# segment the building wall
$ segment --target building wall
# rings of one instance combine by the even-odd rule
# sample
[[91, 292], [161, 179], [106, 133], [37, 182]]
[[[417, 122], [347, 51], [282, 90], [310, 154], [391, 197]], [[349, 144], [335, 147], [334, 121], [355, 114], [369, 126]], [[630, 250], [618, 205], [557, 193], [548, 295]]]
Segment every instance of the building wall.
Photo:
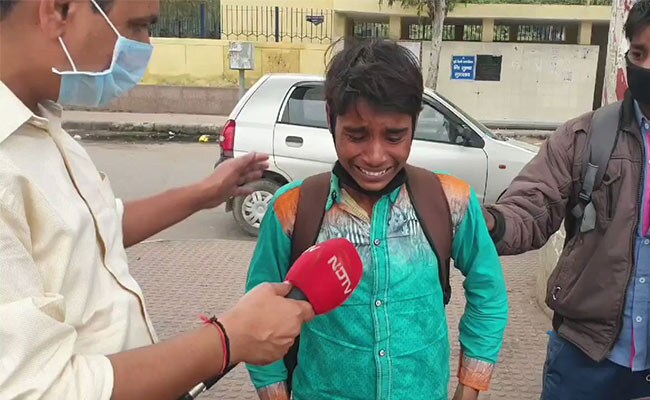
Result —
[[[234, 87], [238, 85], [238, 71], [229, 70], [229, 40], [156, 38], [151, 40], [154, 45], [154, 51], [150, 65], [143, 81], [144, 85], [190, 86], [211, 87]], [[254, 46], [255, 70], [245, 71], [247, 86], [251, 85], [264, 74], [282, 72], [316, 74], [323, 74], [326, 66], [329, 45], [293, 43], [269, 43], [255, 42]]]
[[[495, 121], [561, 123], [592, 109], [598, 56], [598, 46], [476, 42], [443, 42], [437, 91], [481, 121]], [[167, 39], [155, 38], [153, 42], [155, 51], [142, 86], [113, 105], [112, 110], [147, 112], [171, 112], [229, 114], [236, 101], [237, 71], [229, 70], [228, 41], [200, 39]], [[273, 43], [255, 43], [255, 70], [245, 72], [248, 87], [264, 74], [276, 72], [301, 73], [323, 75], [328, 57], [328, 45]], [[451, 57], [478, 54], [503, 56], [501, 80], [496, 82], [460, 81], [451, 79]], [[415, 52], [421, 52], [420, 59], [426, 76], [429, 54], [429, 43], [408, 43], [403, 44]], [[181, 99], [183, 104], [175, 103], [174, 98]]]
[[[508, 43], [464, 42], [443, 42], [437, 91], [476, 118], [483, 121], [494, 121], [560, 123], [586, 112], [592, 110], [599, 50], [598, 46]], [[473, 56], [480, 55], [503, 56], [500, 81], [467, 81], [451, 79], [452, 69], [452, 56]], [[423, 43], [423, 66], [426, 77], [429, 54], [429, 43]]]

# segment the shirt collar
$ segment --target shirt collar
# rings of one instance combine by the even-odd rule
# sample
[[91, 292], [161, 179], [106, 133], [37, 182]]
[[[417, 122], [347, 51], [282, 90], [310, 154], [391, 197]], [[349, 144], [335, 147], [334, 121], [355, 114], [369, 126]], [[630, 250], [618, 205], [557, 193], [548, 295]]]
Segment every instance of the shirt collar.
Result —
[[0, 80], [0, 109], [2, 113], [2, 117], [0, 120], [0, 143], [2, 143], [22, 126], [27, 123], [43, 129], [61, 128], [61, 121], [62, 110], [61, 106], [54, 102], [48, 101], [38, 105], [40, 116], [36, 115]]
[[650, 123], [649, 119], [645, 116], [638, 102], [636, 100], [634, 103], [635, 115], [638, 123], [641, 129], [641, 130], [646, 132], [650, 131], [649, 125]]
[[[329, 211], [334, 204], [340, 204], [342, 201], [342, 190], [339, 179], [336, 175], [332, 173], [330, 183], [330, 192], [326, 206], [326, 211]], [[392, 204], [396, 202], [401, 190], [401, 186], [400, 186], [387, 195]]]

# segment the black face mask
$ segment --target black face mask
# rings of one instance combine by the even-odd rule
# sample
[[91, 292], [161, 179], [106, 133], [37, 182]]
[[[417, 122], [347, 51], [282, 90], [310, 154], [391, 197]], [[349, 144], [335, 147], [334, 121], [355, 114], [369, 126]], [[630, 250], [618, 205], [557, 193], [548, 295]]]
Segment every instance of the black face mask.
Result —
[[645, 106], [650, 106], [650, 69], [644, 68], [636, 65], [628, 59], [627, 62], [627, 78], [628, 86], [633, 98], [639, 103]]
[[337, 176], [341, 183], [359, 193], [372, 197], [380, 197], [388, 194], [404, 184], [406, 180], [406, 174], [404, 168], [382, 189], [378, 191], [369, 191], [362, 188], [337, 160], [332, 172]]

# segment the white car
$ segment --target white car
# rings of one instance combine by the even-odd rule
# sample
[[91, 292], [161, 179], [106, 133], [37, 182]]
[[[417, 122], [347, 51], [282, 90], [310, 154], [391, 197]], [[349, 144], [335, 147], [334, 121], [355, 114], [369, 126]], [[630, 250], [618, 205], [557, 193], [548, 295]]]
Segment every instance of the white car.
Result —
[[[227, 205], [227, 211], [232, 211], [235, 219], [243, 230], [252, 235], [256, 235], [269, 203], [276, 190], [287, 183], [330, 170], [337, 159], [332, 138], [327, 126], [323, 77], [295, 74], [270, 74], [263, 77], [252, 86], [235, 107], [223, 129], [220, 140], [221, 153], [218, 162], [254, 151], [270, 154], [270, 166], [262, 179], [251, 184], [255, 191], [249, 197], [232, 199]], [[523, 142], [500, 137], [432, 90], [426, 89], [424, 93], [424, 104], [416, 129], [414, 140], [408, 163], [434, 171], [443, 171], [470, 183], [482, 203], [493, 203], [500, 197], [521, 169], [537, 153], [537, 147]]]

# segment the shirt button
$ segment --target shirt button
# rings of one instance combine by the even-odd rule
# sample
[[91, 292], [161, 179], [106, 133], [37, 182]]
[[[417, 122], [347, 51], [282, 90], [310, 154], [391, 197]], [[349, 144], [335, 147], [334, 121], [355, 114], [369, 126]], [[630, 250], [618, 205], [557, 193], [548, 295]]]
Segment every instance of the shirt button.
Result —
[[377, 307], [381, 307], [382, 305], [382, 301], [380, 300], [376, 300], [375, 305]]
[[639, 282], [643, 284], [644, 283], [646, 282], [646, 279], [643, 277], [639, 279]]
[[639, 323], [641, 323], [643, 319], [642, 318], [641, 316], [637, 316], [636, 318], [636, 322]]
[[[380, 244], [380, 240], [379, 239], [375, 239], [374, 241], [374, 245], [377, 246], [381, 245]], [[650, 244], [650, 241], [649, 242]]]
[[387, 354], [386, 353], [384, 350], [380, 350], [379, 352], [379, 356], [382, 357], [383, 357]]

